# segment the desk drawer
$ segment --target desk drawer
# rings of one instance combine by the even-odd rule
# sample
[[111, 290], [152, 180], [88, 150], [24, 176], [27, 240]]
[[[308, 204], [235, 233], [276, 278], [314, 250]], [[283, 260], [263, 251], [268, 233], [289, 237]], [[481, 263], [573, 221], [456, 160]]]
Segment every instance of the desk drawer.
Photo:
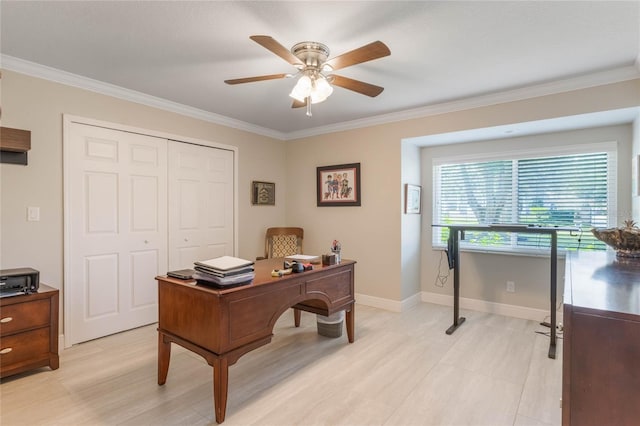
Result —
[[41, 300], [31, 301], [3, 306], [0, 311], [0, 332], [2, 336], [25, 330], [49, 325], [51, 315], [50, 312], [50, 299], [43, 299]]
[[17, 362], [24, 362], [33, 359], [42, 358], [42, 354], [48, 354], [50, 350], [50, 342], [49, 337], [50, 331], [49, 327], [42, 328], [14, 335], [3, 337], [0, 343], [0, 365], [7, 367]]
[[330, 275], [322, 276], [318, 278], [311, 278], [305, 282], [306, 292], [310, 299], [317, 298], [324, 300], [328, 300], [332, 305], [338, 305], [353, 301], [353, 277], [352, 270], [347, 269], [342, 271], [337, 271]]

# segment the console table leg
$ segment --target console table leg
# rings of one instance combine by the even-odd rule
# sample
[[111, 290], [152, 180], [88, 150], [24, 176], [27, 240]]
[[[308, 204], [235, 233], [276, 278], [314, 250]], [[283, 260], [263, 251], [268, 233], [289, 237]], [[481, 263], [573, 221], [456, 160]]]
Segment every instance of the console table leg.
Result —
[[216, 422], [220, 424], [220, 423], [224, 422], [225, 416], [228, 391], [228, 360], [223, 357], [215, 359], [214, 364], [213, 384], [214, 400], [214, 405], [216, 418]]
[[355, 307], [353, 304], [350, 309], [346, 311], [346, 326], [348, 339], [349, 343], [353, 343], [355, 337], [354, 333], [355, 323], [355, 316], [354, 311]]
[[163, 386], [166, 382], [170, 362], [171, 342], [165, 341], [163, 332], [158, 332], [158, 384]]

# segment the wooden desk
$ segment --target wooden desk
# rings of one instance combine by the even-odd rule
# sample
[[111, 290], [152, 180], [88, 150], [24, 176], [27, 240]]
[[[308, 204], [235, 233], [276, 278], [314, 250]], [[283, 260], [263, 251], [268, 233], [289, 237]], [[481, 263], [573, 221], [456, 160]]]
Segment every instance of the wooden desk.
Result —
[[291, 307], [326, 316], [345, 310], [347, 335], [350, 343], [354, 342], [354, 261], [344, 259], [341, 264], [328, 266], [314, 265], [314, 270], [275, 278], [270, 276], [273, 269], [282, 269], [284, 259], [268, 259], [255, 262], [256, 277], [250, 285], [226, 289], [220, 289], [196, 285], [194, 280], [186, 281], [161, 276], [157, 277], [159, 289], [158, 384], [162, 385], [166, 382], [170, 359], [171, 342], [176, 343], [202, 356], [213, 369], [214, 402], [216, 422], [223, 423], [225, 416], [228, 387], [228, 367], [232, 365], [243, 355], [271, 341], [274, 326], [278, 318]]
[[543, 234], [550, 235], [551, 239], [550, 253], [550, 344], [547, 357], [556, 359], [556, 311], [557, 289], [557, 231], [579, 232], [579, 229], [574, 227], [544, 226], [510, 225], [500, 224], [502, 225], [432, 225], [435, 227], [449, 227], [448, 257], [453, 261], [454, 277], [454, 311], [453, 324], [446, 330], [446, 334], [452, 334], [466, 319], [459, 316], [460, 278], [460, 270], [459, 241], [464, 238], [464, 231], [499, 232]]
[[612, 251], [571, 253], [566, 263], [564, 302], [564, 322], [562, 408], [562, 424], [583, 426], [598, 425], [637, 425], [640, 418], [639, 392], [640, 388], [640, 259], [617, 258]]

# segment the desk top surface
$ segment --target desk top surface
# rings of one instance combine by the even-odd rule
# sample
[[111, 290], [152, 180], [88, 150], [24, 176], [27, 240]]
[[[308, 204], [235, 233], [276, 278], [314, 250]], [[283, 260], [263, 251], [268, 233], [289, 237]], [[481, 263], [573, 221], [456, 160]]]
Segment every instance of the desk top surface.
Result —
[[581, 230], [577, 227], [563, 226], [548, 226], [538, 225], [516, 224], [434, 224], [433, 227], [446, 227], [451, 229], [467, 231], [482, 231], [505, 232], [537, 233], [552, 233], [560, 231], [567, 231], [578, 232]]
[[635, 315], [640, 315], [640, 259], [618, 258], [612, 250], [593, 252], [574, 252], [570, 253], [567, 264], [565, 291], [565, 303], [578, 307]]
[[272, 277], [271, 272], [275, 269], [284, 269], [284, 258], [270, 258], [256, 261], [254, 265], [255, 273], [255, 278], [249, 283], [242, 285], [227, 288], [202, 285], [197, 285], [195, 279], [185, 280], [163, 276], [156, 277], [155, 279], [178, 284], [189, 286], [210, 292], [216, 292], [223, 294], [240, 291], [276, 282], [291, 280], [323, 273], [328, 273], [332, 270], [345, 266], [354, 265], [357, 261], [346, 259], [342, 259], [341, 264], [331, 265], [313, 264], [313, 270], [299, 273], [293, 273], [279, 277]]

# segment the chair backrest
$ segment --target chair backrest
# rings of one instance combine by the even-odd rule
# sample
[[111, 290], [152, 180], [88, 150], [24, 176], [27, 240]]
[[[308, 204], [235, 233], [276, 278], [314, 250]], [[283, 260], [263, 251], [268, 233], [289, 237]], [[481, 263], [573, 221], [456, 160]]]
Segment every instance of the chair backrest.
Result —
[[265, 257], [268, 258], [289, 256], [295, 254], [303, 254], [303, 240], [304, 232], [302, 228], [294, 227], [276, 227], [274, 228], [268, 228], [266, 232], [265, 245]]

